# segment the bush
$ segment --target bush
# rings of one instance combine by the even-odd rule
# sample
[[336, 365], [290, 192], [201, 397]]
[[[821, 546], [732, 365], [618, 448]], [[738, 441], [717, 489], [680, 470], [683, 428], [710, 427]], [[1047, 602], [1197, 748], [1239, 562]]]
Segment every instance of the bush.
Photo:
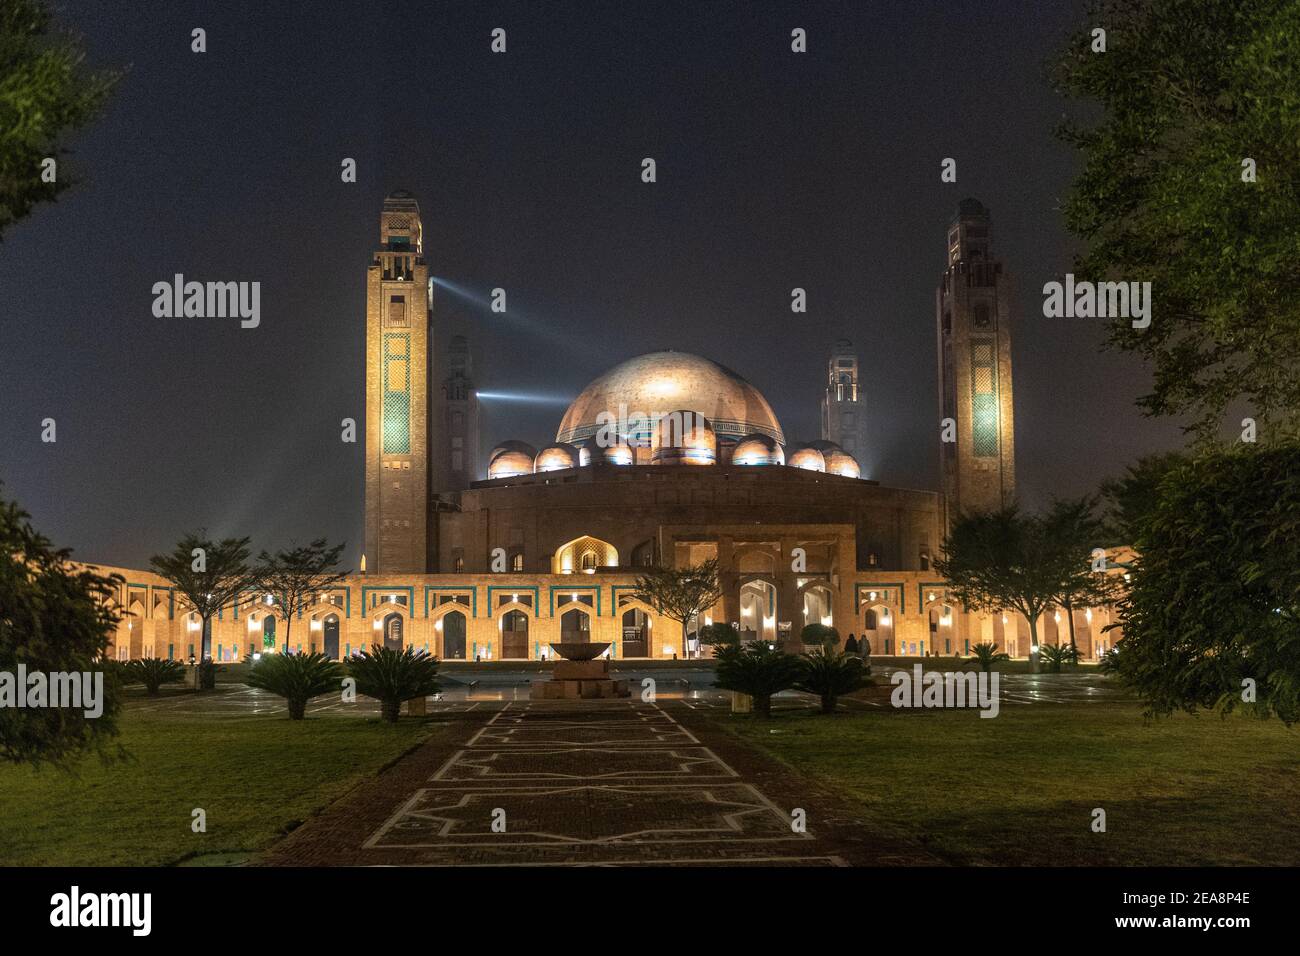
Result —
[[1123, 634], [1114, 663], [1120, 678], [1145, 700], [1150, 715], [1169, 715], [1175, 710], [1220, 709], [1225, 712], [1247, 703], [1262, 716], [1275, 714], [1288, 724], [1300, 720], [1300, 443], [1271, 446], [1250, 445], [1206, 455], [1169, 471], [1159, 483], [1156, 506], [1138, 523], [1137, 558], [1130, 570], [1130, 589], [1118, 606]]
[[1011, 660], [1010, 656], [1004, 652], [998, 651], [996, 643], [985, 642], [973, 645], [971, 649], [973, 658], [979, 665], [984, 673], [990, 673], [993, 664]]
[[311, 698], [339, 690], [343, 670], [338, 663], [319, 653], [309, 654], [267, 654], [251, 667], [244, 682], [249, 686], [266, 690], [286, 699], [291, 721], [304, 719], [306, 705]]
[[176, 661], [157, 658], [144, 658], [127, 662], [124, 668], [126, 683], [143, 683], [149, 696], [158, 696], [162, 684], [179, 682], [184, 679], [184, 666]]
[[738, 630], [732, 625], [728, 623], [714, 623], [702, 627], [698, 632], [700, 644], [710, 646], [735, 645], [740, 643], [740, 636]]
[[804, 626], [800, 633], [801, 644], [827, 649], [834, 647], [840, 643], [840, 635], [834, 627], [818, 623], [811, 623]]
[[761, 717], [769, 717], [771, 695], [794, 687], [803, 675], [805, 664], [801, 658], [773, 648], [765, 641], [754, 641], [746, 644], [724, 645], [716, 650], [716, 675], [715, 686], [748, 694], [753, 698], [754, 711]]
[[408, 647], [399, 652], [376, 643], [370, 652], [363, 651], [349, 660], [349, 673], [356, 681], [356, 689], [361, 694], [378, 699], [381, 703], [381, 714], [384, 720], [395, 723], [398, 719], [401, 703], [406, 700], [436, 694], [440, 688], [437, 678], [439, 659], [422, 650], [417, 652]]
[[838, 696], [850, 693], [870, 684], [867, 671], [859, 657], [845, 653], [834, 654], [823, 649], [803, 655], [804, 672], [796, 688], [820, 696], [822, 713], [827, 714], [834, 712]]

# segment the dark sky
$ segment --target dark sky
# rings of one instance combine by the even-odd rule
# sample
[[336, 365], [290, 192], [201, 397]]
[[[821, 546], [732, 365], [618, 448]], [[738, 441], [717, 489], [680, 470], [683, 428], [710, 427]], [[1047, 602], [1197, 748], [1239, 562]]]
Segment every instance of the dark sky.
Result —
[[[483, 297], [496, 285], [508, 290], [509, 315], [495, 315], [439, 289], [439, 320], [472, 336], [481, 390], [552, 398], [485, 406], [484, 440], [551, 441], [566, 400], [607, 367], [642, 351], [671, 347], [704, 354], [738, 371], [766, 393], [792, 442], [817, 438], [818, 402], [829, 345], [849, 336], [862, 352], [874, 443], [863, 472], [885, 483], [932, 489], [937, 484], [934, 289], [944, 264], [944, 229], [959, 199], [976, 195], [992, 209], [994, 249], [1017, 279], [1021, 306], [1014, 342], [1018, 478], [1028, 504], [1087, 490], [1140, 454], [1179, 443], [1176, 424], [1144, 421], [1131, 404], [1149, 378], [1134, 360], [1101, 351], [1098, 320], [1041, 318], [1041, 285], [1068, 270], [1073, 247], [1057, 208], [1077, 161], [1050, 133], [1065, 108], [1044, 82], [1044, 64], [1080, 16], [1080, 4], [1061, 1], [785, 3], [185, 3], [61, 3], [59, 16], [83, 35], [94, 65], [130, 68], [104, 116], [72, 141], [81, 186], [9, 231], [0, 245], [0, 478], [45, 533], [86, 560], [138, 566], [193, 526], [275, 547], [321, 534], [346, 541], [355, 568], [361, 543], [364, 445], [339, 441], [341, 418], [364, 419], [364, 277], [385, 193], [404, 186], [420, 199], [430, 273]], [[262, 326], [244, 331], [234, 319], [154, 319], [151, 286], [180, 272], [193, 279], [262, 282]], [[790, 53], [790, 29], [808, 29], [809, 53]], [[808, 314], [789, 312], [792, 287], [808, 289]], [[958, 159], [958, 184], [940, 183], [941, 159]], [[489, 32], [507, 29], [509, 53], [491, 54]], [[190, 53], [190, 30], [207, 29], [208, 53]], [[340, 182], [342, 158], [358, 160], [359, 182]], [[655, 157], [659, 182], [640, 182], [640, 160]], [[40, 442], [44, 417], [57, 419], [57, 443]]]

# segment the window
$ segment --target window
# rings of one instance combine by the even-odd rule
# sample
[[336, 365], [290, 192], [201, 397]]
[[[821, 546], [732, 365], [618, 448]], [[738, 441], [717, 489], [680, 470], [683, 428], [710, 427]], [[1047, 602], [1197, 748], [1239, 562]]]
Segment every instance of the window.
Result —
[[517, 552], [511, 556], [511, 570], [514, 571], [520, 572], [524, 570], [524, 556], [522, 552]]
[[996, 372], [992, 340], [984, 339], [972, 343], [971, 358], [972, 419], [974, 454], [979, 457], [995, 457], [998, 453], [998, 418]]
[[456, 573], [463, 573], [465, 566], [465, 564], [463, 556], [457, 556], [454, 560], [454, 569]]
[[591, 570], [596, 568], [596, 563], [597, 557], [594, 551], [589, 550], [582, 553], [581, 560], [581, 568], [584, 570]]

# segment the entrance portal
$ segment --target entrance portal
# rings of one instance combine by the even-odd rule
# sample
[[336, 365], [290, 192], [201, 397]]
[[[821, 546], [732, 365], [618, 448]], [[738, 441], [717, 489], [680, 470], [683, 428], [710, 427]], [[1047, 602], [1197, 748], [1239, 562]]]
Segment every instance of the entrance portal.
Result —
[[505, 614], [502, 620], [502, 659], [526, 659], [528, 655], [528, 617], [519, 610], [511, 610]]
[[451, 659], [464, 660], [466, 653], [466, 618], [461, 612], [453, 611], [446, 614], [442, 619], [443, 649], [443, 659]]
[[649, 656], [649, 632], [648, 617], [642, 609], [632, 608], [623, 613], [622, 619], [623, 656], [633, 658]]
[[323, 623], [323, 651], [326, 657], [336, 661], [339, 657], [339, 620], [337, 616], [330, 614]]

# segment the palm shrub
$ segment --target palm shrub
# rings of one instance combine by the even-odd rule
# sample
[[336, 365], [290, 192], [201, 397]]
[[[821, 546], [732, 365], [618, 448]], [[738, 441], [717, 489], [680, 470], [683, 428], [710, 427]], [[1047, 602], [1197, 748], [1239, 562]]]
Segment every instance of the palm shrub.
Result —
[[266, 690], [286, 699], [291, 720], [303, 720], [307, 703], [310, 699], [339, 689], [342, 672], [341, 665], [320, 653], [305, 654], [267, 654], [252, 666], [244, 682], [249, 686]]
[[993, 664], [1011, 660], [1010, 656], [1004, 652], [998, 651], [998, 644], [986, 642], [973, 645], [971, 649], [972, 654], [984, 673], [990, 673]]
[[179, 661], [156, 658], [146, 658], [128, 661], [124, 667], [124, 682], [144, 684], [149, 696], [159, 696], [161, 684], [180, 682], [184, 677], [184, 667]]
[[376, 643], [369, 652], [363, 651], [349, 660], [349, 674], [355, 679], [357, 693], [378, 699], [381, 703], [381, 715], [385, 721], [397, 722], [402, 701], [436, 694], [440, 688], [437, 678], [439, 659], [423, 650], [417, 651], [410, 647], [397, 651]]
[[1069, 644], [1043, 645], [1040, 649], [1041, 659], [1046, 662], [1050, 673], [1061, 673], [1063, 664], [1076, 664], [1078, 660], [1078, 653], [1076, 648]]
[[833, 713], [839, 696], [850, 693], [871, 683], [860, 657], [846, 653], [835, 653], [822, 649], [801, 655], [805, 663], [802, 677], [796, 686], [799, 690], [820, 696], [821, 710], [824, 714]]
[[200, 690], [210, 690], [215, 689], [216, 679], [220, 667], [213, 662], [211, 658], [205, 658], [198, 663], [198, 685]]
[[753, 641], [745, 644], [721, 645], [715, 648], [716, 670], [715, 686], [747, 694], [753, 698], [754, 711], [761, 717], [770, 717], [770, 701], [773, 694], [792, 688], [801, 680], [806, 665], [802, 658], [771, 647], [766, 641]]

